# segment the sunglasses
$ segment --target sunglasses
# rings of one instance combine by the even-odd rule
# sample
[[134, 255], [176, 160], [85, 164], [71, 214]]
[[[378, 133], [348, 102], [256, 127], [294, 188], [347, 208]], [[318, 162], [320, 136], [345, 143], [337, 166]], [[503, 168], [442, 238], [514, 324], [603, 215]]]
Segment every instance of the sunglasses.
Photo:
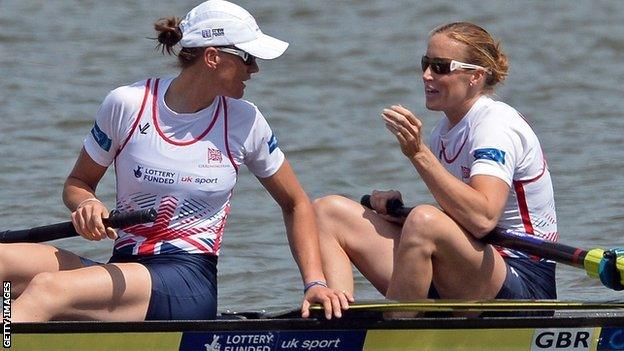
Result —
[[424, 73], [429, 66], [433, 72], [437, 74], [448, 74], [455, 70], [460, 69], [476, 70], [481, 69], [485, 70], [485, 68], [481, 66], [466, 63], [446, 58], [431, 58], [425, 55], [421, 59], [421, 68]]
[[217, 50], [223, 52], [235, 55], [240, 57], [243, 61], [245, 65], [251, 65], [256, 63], [256, 57], [242, 50], [236, 48], [228, 47], [216, 47]]

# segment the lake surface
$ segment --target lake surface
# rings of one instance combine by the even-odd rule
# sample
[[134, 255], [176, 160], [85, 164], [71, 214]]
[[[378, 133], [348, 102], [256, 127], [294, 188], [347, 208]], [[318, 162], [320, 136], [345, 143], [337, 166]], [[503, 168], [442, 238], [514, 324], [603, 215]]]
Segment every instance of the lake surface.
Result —
[[[430, 2], [399, 0], [318, 1], [248, 0], [237, 2], [255, 15], [263, 31], [292, 43], [285, 55], [277, 60], [260, 62], [260, 72], [247, 85], [245, 98], [257, 104], [267, 118], [311, 198], [338, 192], [356, 199], [374, 189], [400, 189], [409, 204], [434, 201], [378, 116], [382, 108], [398, 102], [418, 113], [429, 132], [441, 115], [425, 109], [419, 65], [429, 31], [437, 25], [462, 19], [480, 24], [500, 40], [511, 61], [510, 75], [496, 95], [526, 115], [541, 140], [554, 180], [561, 242], [584, 248], [623, 246], [624, 202], [624, 118], [621, 106], [624, 96], [624, 1], [438, 1]], [[110, 1], [79, 0], [48, 1], [0, 0], [0, 146], [3, 161], [0, 165], [0, 229], [18, 229], [67, 220], [69, 215], [61, 200], [62, 187], [102, 100], [111, 89], [149, 77], [176, 75], [175, 58], [154, 51], [152, 22], [168, 15], [182, 16], [199, 1]], [[244, 168], [235, 192], [219, 265], [219, 310], [293, 309], [300, 303], [302, 284], [287, 244], [279, 208], [251, 174]], [[617, 299], [622, 295], [605, 288], [576, 268], [558, 266], [558, 296], [569, 299]], [[105, 260], [110, 253], [111, 241], [92, 243], [76, 238], [57, 241], [57, 245], [94, 259]], [[110, 206], [114, 205], [114, 175], [110, 171], [99, 185], [98, 196]], [[382, 297], [361, 277], [357, 279], [356, 298], [369, 299]]]

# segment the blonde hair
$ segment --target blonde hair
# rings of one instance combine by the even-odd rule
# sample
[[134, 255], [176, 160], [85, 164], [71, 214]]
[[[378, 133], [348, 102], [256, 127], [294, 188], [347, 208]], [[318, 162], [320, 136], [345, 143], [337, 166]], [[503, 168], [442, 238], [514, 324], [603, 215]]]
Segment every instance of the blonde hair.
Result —
[[486, 30], [479, 26], [469, 22], [454, 22], [438, 27], [431, 32], [430, 37], [436, 34], [443, 34], [454, 40], [465, 44], [467, 48], [465, 60], [470, 63], [485, 67], [490, 70], [486, 79], [485, 86], [487, 90], [493, 90], [494, 86], [504, 81], [508, 74], [509, 64], [507, 55], [502, 51], [500, 42], [495, 40]]

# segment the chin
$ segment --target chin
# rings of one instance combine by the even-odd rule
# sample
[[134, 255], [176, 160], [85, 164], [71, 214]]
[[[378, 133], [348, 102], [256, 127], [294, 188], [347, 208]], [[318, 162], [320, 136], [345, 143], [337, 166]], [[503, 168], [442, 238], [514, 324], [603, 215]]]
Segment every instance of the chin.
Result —
[[243, 97], [244, 93], [245, 92], [241, 91], [239, 92], [231, 92], [224, 95], [226, 96], [233, 99], [241, 99]]
[[427, 100], [425, 105], [427, 109], [434, 111], [440, 111], [442, 110], [442, 106], [439, 105], [434, 102], [430, 101]]

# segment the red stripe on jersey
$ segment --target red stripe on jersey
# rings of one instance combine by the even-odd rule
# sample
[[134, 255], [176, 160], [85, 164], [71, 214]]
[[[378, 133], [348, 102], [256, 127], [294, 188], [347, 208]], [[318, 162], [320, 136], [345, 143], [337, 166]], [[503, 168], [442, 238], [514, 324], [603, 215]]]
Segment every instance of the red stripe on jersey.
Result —
[[140, 255], [153, 255], [156, 253], [155, 250], [155, 243], [142, 243], [138, 248], [137, 254]]
[[115, 243], [115, 249], [119, 249], [126, 246], [130, 245], [134, 245], [136, 243], [136, 239], [133, 237], [130, 238], [119, 240]]
[[[132, 136], [137, 127], [140, 122], [142, 116], [146, 105], [148, 96], [150, 89], [151, 78], [147, 80], [145, 87], [144, 94], [141, 106], [138, 114], [135, 121], [134, 121], [129, 134], [118, 150], [116, 154], [115, 158], [119, 155], [128, 142]], [[156, 79], [155, 84], [158, 84], [159, 79]]]
[[526, 233], [530, 234], [534, 234], [534, 230], [533, 226], [531, 222], [530, 215], [528, 207], [526, 200], [526, 196], [524, 191], [523, 182], [514, 181], [513, 183], [517, 198], [518, 202], [519, 209], [524, 227]]
[[223, 97], [222, 104], [223, 102], [224, 110], [224, 121], [225, 139], [224, 137], [225, 142], [226, 150], [228, 157], [234, 168], [238, 176], [238, 167], [236, 163], [235, 163], [229, 147], [228, 130], [228, 112], [227, 103], [225, 97]]
[[190, 237], [183, 237], [179, 239], [186, 241], [184, 242], [186, 242], [195, 247], [200, 251], [206, 253], [214, 253], [215, 251], [207, 245], [200, 242]]
[[[221, 233], [224, 231], [227, 220], [227, 217], [228, 219], [231, 208], [229, 201], [225, 209], [225, 216], [218, 229]], [[217, 235], [214, 242], [213, 249], [215, 253], [219, 252], [222, 238], [222, 235]], [[232, 193], [230, 193], [231, 197]]]
[[443, 158], [446, 163], [449, 164], [453, 163], [458, 157], [460, 155], [461, 151], [465, 145], [467, 140], [467, 135], [462, 143], [462, 144], [457, 152], [453, 157], [449, 159], [446, 155], [446, 148], [442, 140], [440, 140], [441, 148], [439, 158], [441, 159]]
[[178, 146], [185, 146], [193, 144], [204, 138], [209, 132], [215, 124], [218, 118], [221, 106], [220, 98], [211, 122], [209, 125], [199, 136], [188, 141], [176, 141], [167, 137], [161, 129], [158, 123], [158, 81], [155, 85], [154, 89], [152, 105], [152, 116], [153, 122], [158, 133], [165, 141], [171, 144]]
[[533, 178], [525, 180], [519, 180], [513, 182], [528, 183], [534, 182], [536, 181], [544, 175], [546, 168], [547, 170], [547, 165], [545, 160], [544, 158], [543, 164], [543, 168], [540, 174]]

